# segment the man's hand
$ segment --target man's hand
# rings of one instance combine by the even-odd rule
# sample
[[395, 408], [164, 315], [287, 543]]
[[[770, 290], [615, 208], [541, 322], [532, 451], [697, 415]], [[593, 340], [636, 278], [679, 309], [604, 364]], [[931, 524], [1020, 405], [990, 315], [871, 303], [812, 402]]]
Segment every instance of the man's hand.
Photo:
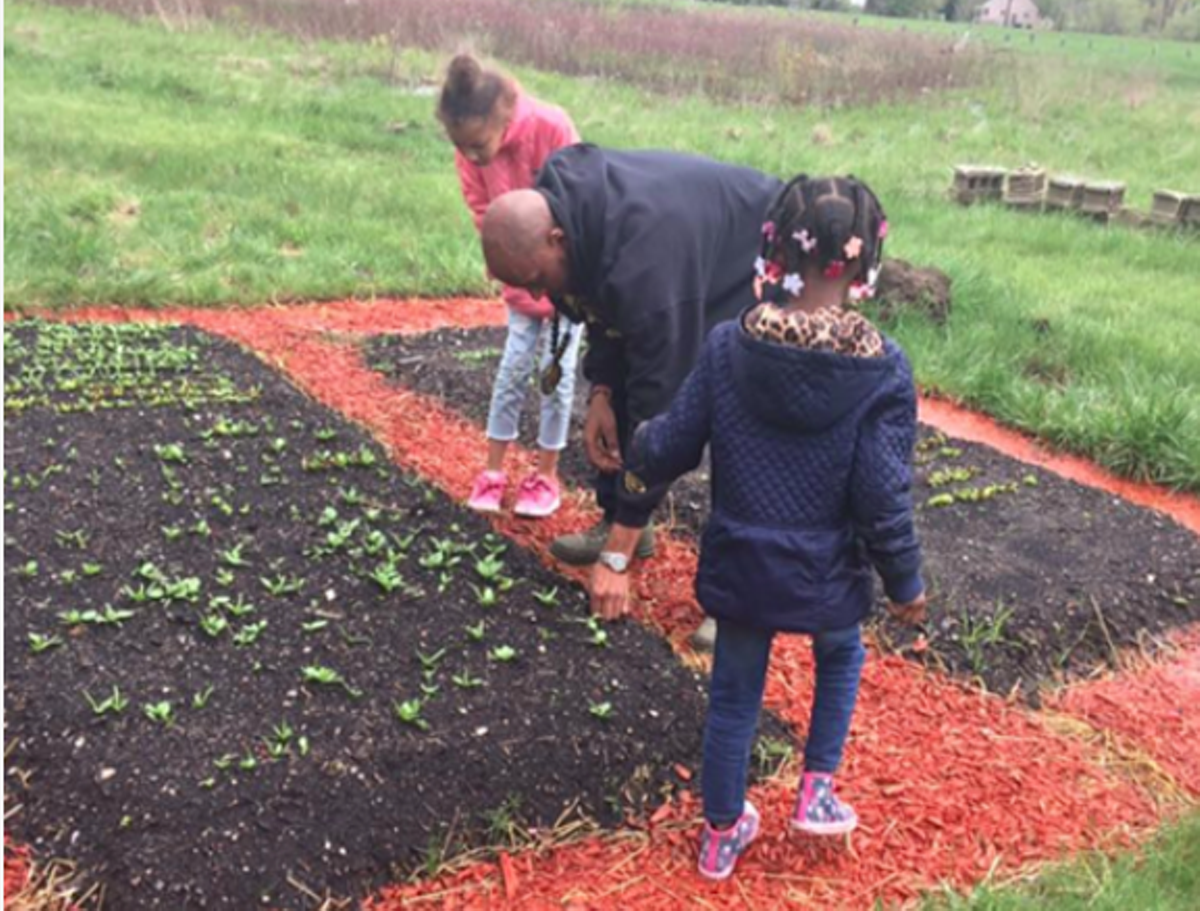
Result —
[[593, 569], [590, 587], [592, 612], [604, 620], [609, 621], [618, 619], [629, 612], [629, 575], [625, 573], [617, 573], [602, 564], [596, 564]]
[[584, 441], [586, 453], [592, 465], [602, 472], [618, 472], [622, 466], [616, 417], [611, 404], [611, 391], [598, 389], [594, 391], [590, 399], [584, 429]]
[[925, 622], [927, 615], [927, 597], [923, 591], [917, 598], [906, 604], [898, 605], [890, 601], [887, 606], [890, 614], [893, 618], [903, 623], [915, 626]]

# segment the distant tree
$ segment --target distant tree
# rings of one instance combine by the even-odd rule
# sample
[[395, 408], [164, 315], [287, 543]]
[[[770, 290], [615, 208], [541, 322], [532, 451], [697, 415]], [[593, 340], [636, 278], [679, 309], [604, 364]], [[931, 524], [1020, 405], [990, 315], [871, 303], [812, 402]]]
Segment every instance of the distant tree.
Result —
[[866, 11], [876, 15], [904, 18], [928, 18], [939, 14], [946, 0], [868, 0]]
[[973, 21], [979, 10], [984, 4], [985, 0], [948, 0], [942, 4], [941, 11], [942, 16], [948, 21]]

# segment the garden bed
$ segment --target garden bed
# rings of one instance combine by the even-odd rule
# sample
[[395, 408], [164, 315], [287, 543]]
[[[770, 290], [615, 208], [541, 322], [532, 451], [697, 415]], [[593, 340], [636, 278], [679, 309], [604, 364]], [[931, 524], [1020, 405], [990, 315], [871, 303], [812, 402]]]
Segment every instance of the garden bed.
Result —
[[[1157, 636], [1200, 618], [1200, 544], [1195, 535], [1161, 515], [1007, 457], [987, 447], [949, 439], [923, 427], [917, 458], [918, 525], [925, 548], [927, 579], [936, 598], [929, 624], [919, 636], [884, 620], [877, 624], [881, 642], [935, 667], [982, 680], [992, 691], [1007, 693], [1017, 688], [1036, 703], [1042, 686], [1113, 664], [1120, 649], [1153, 647]], [[370, 364], [406, 387], [437, 397], [482, 426], [485, 421], [495, 368], [504, 342], [504, 328], [467, 330], [448, 329], [419, 336], [381, 336], [367, 343]], [[703, 468], [676, 484], [657, 518], [681, 535], [694, 537], [707, 518], [707, 476]], [[587, 488], [593, 475], [580, 445], [572, 445], [563, 456], [563, 474], [571, 483]], [[536, 407], [525, 408], [522, 439], [536, 439]], [[579, 440], [585, 390], [579, 383], [573, 440]]]
[[698, 766], [703, 707], [701, 683], [656, 636], [634, 623], [589, 624], [585, 596], [428, 485], [400, 473], [365, 432], [315, 403], [238, 346], [191, 329], [37, 324], [6, 328], [5, 497], [6, 801], [6, 831], [42, 856], [69, 856], [105, 886], [107, 908], [310, 908], [307, 895], [360, 896], [382, 883], [439, 865], [471, 846], [524, 843], [531, 832], [583, 820], [611, 824], [656, 805]]

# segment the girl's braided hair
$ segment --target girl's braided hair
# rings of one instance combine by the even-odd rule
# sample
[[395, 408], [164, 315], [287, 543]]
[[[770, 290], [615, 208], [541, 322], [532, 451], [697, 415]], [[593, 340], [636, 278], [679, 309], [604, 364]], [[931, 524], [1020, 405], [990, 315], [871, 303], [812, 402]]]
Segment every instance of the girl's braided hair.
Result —
[[850, 296], [853, 301], [873, 296], [887, 230], [886, 216], [876, 195], [866, 184], [852, 176], [811, 178], [802, 174], [791, 180], [780, 192], [769, 210], [764, 225], [761, 251], [757, 266], [760, 297], [798, 296], [803, 287], [802, 273], [816, 265], [826, 278], [835, 279], [854, 268]]

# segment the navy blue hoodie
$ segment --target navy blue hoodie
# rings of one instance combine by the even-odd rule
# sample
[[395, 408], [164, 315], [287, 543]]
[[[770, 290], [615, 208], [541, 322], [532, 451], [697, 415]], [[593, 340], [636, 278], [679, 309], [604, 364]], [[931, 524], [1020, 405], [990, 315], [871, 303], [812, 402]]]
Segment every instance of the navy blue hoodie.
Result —
[[[569, 293], [553, 303], [569, 320], [588, 323], [588, 344], [583, 367], [588, 381], [617, 389], [626, 408], [629, 428], [664, 411], [694, 365], [709, 331], [753, 303], [754, 268], [765, 213], [783, 185], [776, 177], [698, 157], [658, 151], [616, 151], [583, 144], [560, 149], [546, 161], [536, 183], [568, 241]], [[616, 522], [633, 527], [643, 526], [667, 489], [664, 484], [636, 494], [619, 478]]]
[[629, 469], [650, 483], [672, 480], [696, 467], [706, 445], [710, 446], [713, 510], [702, 539], [696, 594], [708, 614], [755, 627], [811, 633], [844, 628], [864, 620], [873, 602], [872, 565], [882, 578], [887, 596], [896, 603], [908, 603], [923, 591], [920, 548], [913, 524], [911, 466], [916, 434], [916, 394], [910, 366], [902, 350], [888, 338], [882, 358], [860, 358], [757, 340], [736, 320], [714, 330], [695, 369], [666, 413], [636, 430]]

